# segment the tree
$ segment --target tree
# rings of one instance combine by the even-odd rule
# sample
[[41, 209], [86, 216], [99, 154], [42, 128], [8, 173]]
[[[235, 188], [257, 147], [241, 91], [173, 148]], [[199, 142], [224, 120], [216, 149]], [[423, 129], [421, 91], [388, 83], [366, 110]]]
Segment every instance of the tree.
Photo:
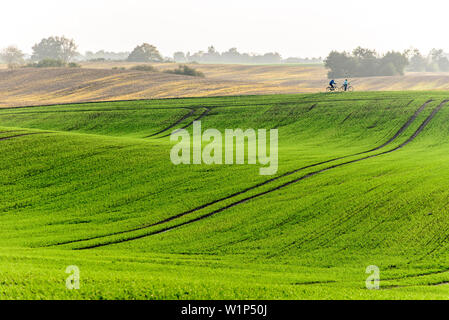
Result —
[[173, 56], [175, 62], [179, 62], [183, 63], [187, 61], [186, 56], [184, 53], [185, 52], [178, 51], [180, 52], [175, 52]]
[[431, 59], [434, 62], [438, 62], [443, 56], [444, 58], [444, 53], [442, 49], [435, 49], [435, 48], [431, 50], [429, 55]]
[[60, 60], [64, 62], [64, 63], [68, 63], [77, 53], [76, 51], [77, 47], [73, 39], [68, 39], [63, 36], [61, 37], [51, 37], [43, 39], [32, 47], [33, 51], [32, 60], [38, 61], [46, 59]]
[[348, 77], [354, 74], [356, 69], [356, 61], [346, 52], [341, 53], [336, 51], [332, 51], [329, 55], [324, 61], [326, 69], [327, 68], [331, 70], [327, 73], [329, 78], [339, 78]]
[[231, 48], [226, 52], [222, 53], [222, 55], [224, 62], [228, 62], [237, 63], [239, 62], [241, 58], [241, 54], [238, 52], [237, 48], [233, 47], [235, 48]]
[[192, 55], [190, 55], [188, 60], [194, 62], [192, 61], [197, 62], [201, 62], [203, 58], [204, 53], [203, 51], [199, 51], [197, 52]]
[[410, 55], [409, 67], [408, 70], [416, 72], [422, 72], [426, 71], [427, 65], [427, 59], [422, 55], [418, 49], [414, 49]]
[[365, 59], [370, 59], [375, 58], [377, 54], [375, 50], [368, 49], [362, 48], [360, 46], [353, 50], [353, 56], [358, 58]]
[[[383, 72], [382, 75], [402, 75], [404, 74], [404, 70], [405, 68], [408, 64], [409, 63], [407, 58], [406, 53], [402, 54], [398, 52], [392, 51], [390, 52], [389, 52], [381, 59], [381, 63], [380, 63], [382, 67], [387, 68], [384, 70], [389, 70], [389, 72]], [[388, 73], [392, 73], [393, 74], [388, 74]]]
[[214, 46], [210, 46], [209, 48], [208, 46], [208, 54], [214, 55], [218, 54], [218, 53], [215, 48]]
[[4, 49], [3, 49], [1, 53], [0, 54], [1, 60], [8, 64], [8, 68], [14, 68], [18, 66], [23, 63], [24, 54], [21, 50], [14, 46], [10, 46]]
[[357, 65], [356, 72], [352, 74], [355, 76], [374, 76], [378, 73], [380, 65], [379, 61], [377, 58], [377, 54], [375, 50], [366, 49], [361, 47], [357, 47], [357, 48], [353, 50], [353, 56], [355, 59]]
[[432, 63], [436, 65], [438, 70], [441, 71], [449, 71], [449, 61], [447, 57], [445, 55], [442, 49], [432, 49], [429, 55]]
[[221, 57], [220, 53], [216, 50], [214, 46], [209, 46], [208, 49], [207, 53], [204, 54], [202, 60], [206, 62], [214, 62], [219, 61]]
[[439, 60], [438, 64], [439, 66], [439, 70], [443, 72], [448, 72], [449, 70], [449, 59], [447, 57], [443, 57]]
[[147, 43], [145, 43], [141, 45], [136, 47], [131, 53], [128, 57], [128, 61], [133, 62], [162, 62], [163, 59], [156, 47]]
[[353, 51], [351, 55], [346, 52], [342, 52], [332, 51], [324, 62], [327, 69], [330, 69], [328, 73], [329, 78], [357, 77], [378, 76], [404, 75], [404, 70], [408, 63], [407, 54], [410, 52], [401, 53], [392, 51], [382, 56], [378, 55], [374, 50], [366, 49], [359, 47]]

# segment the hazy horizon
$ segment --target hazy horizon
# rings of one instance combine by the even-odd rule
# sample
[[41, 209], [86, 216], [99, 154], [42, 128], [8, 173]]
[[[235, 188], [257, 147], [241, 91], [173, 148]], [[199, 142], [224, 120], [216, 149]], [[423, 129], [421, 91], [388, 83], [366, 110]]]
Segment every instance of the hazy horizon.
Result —
[[229, 0], [223, 3], [201, 0], [190, 1], [172, 0], [161, 2], [129, 0], [125, 2], [117, 0], [81, 0], [71, 5], [62, 6], [60, 0], [22, 1], [3, 3], [4, 16], [0, 21], [0, 26], [4, 32], [1, 38], [0, 47], [15, 45], [25, 52], [30, 54], [32, 46], [43, 38], [53, 35], [64, 35], [75, 40], [79, 52], [104, 50], [109, 51], [131, 51], [136, 45], [147, 42], [156, 46], [164, 56], [171, 56], [176, 51], [193, 52], [204, 50], [212, 44], [220, 52], [235, 46], [240, 52], [260, 53], [278, 52], [284, 57], [324, 57], [332, 50], [351, 50], [359, 45], [383, 52], [394, 50], [402, 51], [413, 46], [426, 53], [433, 48], [440, 48], [449, 51], [449, 43], [440, 35], [446, 27], [445, 15], [447, 6], [443, 1], [429, 0], [425, 5], [415, 2], [379, 0], [368, 8], [362, 1], [348, 0], [344, 2], [329, 1], [309, 2], [282, 0], [277, 1], [253, 0], [244, 1]]

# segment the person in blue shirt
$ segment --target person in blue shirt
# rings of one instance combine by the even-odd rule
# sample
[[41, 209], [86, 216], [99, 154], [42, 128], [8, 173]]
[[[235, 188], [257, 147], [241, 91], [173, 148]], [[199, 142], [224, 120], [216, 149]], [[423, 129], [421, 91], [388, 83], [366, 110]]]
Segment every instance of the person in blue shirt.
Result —
[[343, 84], [345, 92], [346, 90], [347, 92], [348, 84], [348, 79], [345, 79]]
[[336, 85], [336, 83], [334, 79], [332, 79], [329, 84], [332, 89], [335, 89], [334, 85]]

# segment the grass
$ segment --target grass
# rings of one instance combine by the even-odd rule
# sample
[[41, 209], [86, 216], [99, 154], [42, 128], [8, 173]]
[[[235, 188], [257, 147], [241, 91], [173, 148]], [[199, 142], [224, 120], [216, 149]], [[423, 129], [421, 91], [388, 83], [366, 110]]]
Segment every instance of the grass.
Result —
[[[448, 134], [449, 104], [441, 104], [449, 95], [443, 92], [378, 92], [368, 93], [220, 97], [68, 105], [0, 110], [0, 222], [2, 226], [0, 241], [0, 298], [7, 299], [417, 299], [446, 299], [449, 279], [448, 251], [449, 225], [447, 218], [449, 193], [445, 184], [449, 177]], [[205, 110], [210, 110], [201, 118], [203, 129], [250, 128], [277, 128], [279, 132], [279, 170], [275, 177], [266, 177], [258, 175], [259, 165], [173, 165], [168, 158], [172, 144], [165, 135], [176, 128], [187, 127], [191, 132], [191, 121], [204, 114]], [[75, 264], [81, 269], [81, 289], [72, 291], [65, 289], [65, 268]], [[381, 290], [367, 290], [365, 268], [373, 264], [380, 268]], [[372, 150], [390, 139], [415, 113], [416, 117], [389, 145]], [[394, 150], [416, 133], [416, 138], [402, 148]], [[428, 101], [420, 113], [416, 111]]]

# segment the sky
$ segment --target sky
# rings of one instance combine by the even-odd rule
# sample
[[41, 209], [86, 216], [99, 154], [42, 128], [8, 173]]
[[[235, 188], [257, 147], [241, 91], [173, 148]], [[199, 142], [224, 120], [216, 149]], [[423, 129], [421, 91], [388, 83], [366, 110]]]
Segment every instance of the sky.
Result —
[[391, 50], [402, 50], [412, 47], [418, 48], [424, 53], [435, 47], [449, 52], [449, 41], [447, 36], [449, 3], [443, 0], [428, 0], [424, 1], [384, 0], [371, 1], [359, 0], [332, 1], [328, 0], [277, 0], [273, 1], [263, 0], [93, 0], [67, 1], [63, 0], [16, 0], [1, 3], [2, 17], [0, 21], [0, 48], [14, 44], [27, 53], [31, 53], [31, 47], [41, 39], [53, 35], [63, 35], [76, 40], [79, 52], [104, 50], [111, 51], [130, 51], [137, 45], [145, 42], [155, 45], [165, 57], [171, 56], [175, 51], [194, 52], [206, 49], [213, 44], [218, 51], [225, 51], [234, 46], [241, 52], [257, 53], [278, 52], [284, 57], [325, 57], [332, 50], [351, 50], [359, 45], [374, 49], [381, 53]]

